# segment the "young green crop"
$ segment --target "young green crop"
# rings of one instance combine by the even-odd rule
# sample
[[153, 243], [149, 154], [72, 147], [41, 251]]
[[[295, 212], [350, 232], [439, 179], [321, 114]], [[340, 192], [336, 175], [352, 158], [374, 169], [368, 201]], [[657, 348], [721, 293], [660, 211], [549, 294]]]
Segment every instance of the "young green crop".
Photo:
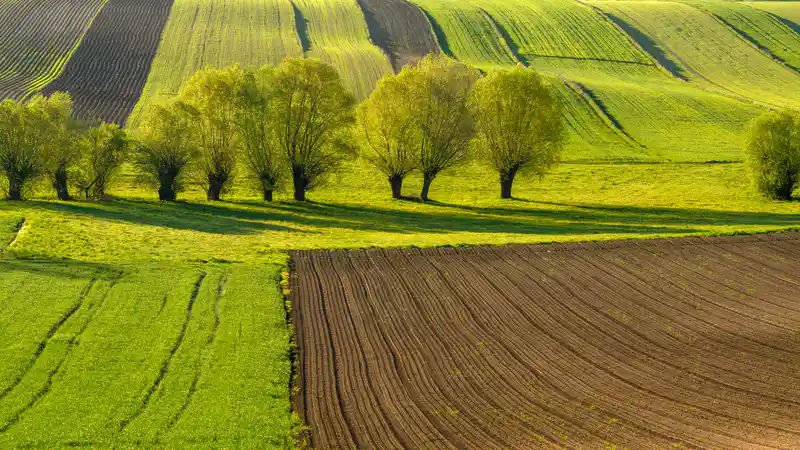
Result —
[[129, 127], [137, 124], [142, 111], [150, 104], [164, 98], [176, 95], [181, 85], [200, 69], [205, 67], [222, 69], [238, 63], [243, 67], [279, 64], [286, 56], [302, 56], [302, 50], [295, 26], [294, 14], [289, 0], [224, 0], [212, 2], [197, 0], [175, 0], [169, 19], [163, 32], [158, 51], [153, 61], [151, 71], [141, 97], [127, 123]]
[[359, 100], [365, 99], [373, 90], [377, 82], [383, 75], [393, 72], [387, 56], [377, 47], [372, 44], [363, 14], [354, 0], [293, 0], [302, 19], [308, 22], [308, 35], [310, 46], [308, 56], [317, 58], [330, 64], [338, 70], [348, 90]]

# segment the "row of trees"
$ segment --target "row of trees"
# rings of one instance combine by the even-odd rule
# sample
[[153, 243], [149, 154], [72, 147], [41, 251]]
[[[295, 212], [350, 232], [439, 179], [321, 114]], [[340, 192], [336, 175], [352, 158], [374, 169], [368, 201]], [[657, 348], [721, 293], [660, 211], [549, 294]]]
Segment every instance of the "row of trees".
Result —
[[6, 100], [0, 103], [0, 170], [5, 177], [8, 199], [20, 200], [32, 181], [46, 175], [60, 200], [70, 199], [69, 187], [73, 186], [81, 191], [86, 198], [101, 198], [105, 196], [105, 189], [127, 154], [128, 142], [123, 131], [116, 125], [103, 123], [91, 127], [72, 119], [72, 107], [70, 97], [63, 93], [57, 93], [49, 98], [38, 96], [25, 103]]
[[401, 198], [403, 178], [417, 170], [423, 177], [422, 199], [427, 200], [430, 186], [438, 175], [474, 154], [497, 171], [504, 199], [511, 196], [513, 182], [519, 174], [541, 175], [558, 160], [563, 140], [561, 116], [547, 86], [534, 71], [523, 68], [494, 72], [485, 77], [471, 67], [442, 56], [430, 55], [415, 65], [382, 79], [371, 96], [358, 107], [331, 66], [313, 59], [286, 59], [278, 68], [203, 70], [185, 83], [175, 98], [149, 108], [130, 138], [115, 125], [103, 124], [91, 127], [72, 121], [69, 96], [58, 93], [49, 98], [37, 97], [24, 104], [6, 100], [0, 109], [0, 164], [8, 183], [9, 198], [20, 199], [26, 186], [40, 176], [48, 175], [60, 199], [69, 199], [69, 185], [80, 189], [86, 198], [103, 198], [108, 184], [123, 162], [130, 159], [145, 180], [157, 186], [160, 200], [173, 200], [188, 183], [203, 184], [209, 200], [217, 200], [231, 187], [235, 174], [244, 173], [259, 186], [265, 200], [271, 200], [274, 191], [291, 179], [295, 200], [301, 200], [344, 160], [360, 154], [387, 177], [394, 197]]

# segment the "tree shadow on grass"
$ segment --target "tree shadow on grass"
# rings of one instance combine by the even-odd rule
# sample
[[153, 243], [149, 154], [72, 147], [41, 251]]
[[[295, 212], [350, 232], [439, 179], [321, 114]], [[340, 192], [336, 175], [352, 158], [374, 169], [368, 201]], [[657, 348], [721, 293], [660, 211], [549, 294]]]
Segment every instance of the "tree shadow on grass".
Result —
[[795, 214], [697, 209], [525, 201], [509, 201], [508, 207], [475, 207], [434, 202], [422, 204], [399, 203], [397, 208], [356, 204], [280, 202], [170, 203], [125, 200], [105, 203], [71, 203], [37, 202], [39, 208], [62, 213], [85, 215], [107, 220], [219, 234], [247, 234], [271, 231], [313, 233], [317, 228], [405, 234], [420, 233], [449, 233], [542, 234], [555, 235], [578, 234], [679, 234], [704, 232], [703, 227], [717, 225], [766, 226], [783, 227], [800, 226], [800, 215]]
[[81, 261], [69, 259], [52, 260], [30, 259], [0, 259], [0, 273], [24, 272], [39, 275], [73, 279], [91, 279], [114, 280], [118, 279], [126, 273], [124, 268], [114, 265], [102, 263]]

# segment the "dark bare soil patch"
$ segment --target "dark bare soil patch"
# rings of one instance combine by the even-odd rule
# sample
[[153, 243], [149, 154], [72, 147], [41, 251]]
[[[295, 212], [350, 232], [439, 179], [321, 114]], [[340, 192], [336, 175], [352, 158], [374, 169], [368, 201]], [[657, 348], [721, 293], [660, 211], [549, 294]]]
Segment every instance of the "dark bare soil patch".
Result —
[[300, 391], [294, 405], [312, 428], [314, 448], [517, 448], [552, 447], [597, 448], [616, 446], [631, 448], [798, 448], [800, 439], [800, 233], [773, 235], [502, 247], [304, 252], [293, 253], [292, 297], [299, 355]]
[[156, 53], [163, 29], [169, 16], [173, 0], [110, 0], [97, 17], [77, 50], [65, 67], [64, 72], [44, 89], [45, 96], [56, 91], [66, 91], [72, 95], [76, 115], [86, 120], [101, 120], [123, 124], [137, 102], [148, 77], [152, 61]]
[[420, 59], [429, 53], [441, 51], [438, 45], [430, 24], [421, 9], [415, 5], [405, 0], [357, 0], [364, 14], [373, 43], [382, 49], [389, 57], [395, 72], [399, 72], [405, 64], [414, 64]]

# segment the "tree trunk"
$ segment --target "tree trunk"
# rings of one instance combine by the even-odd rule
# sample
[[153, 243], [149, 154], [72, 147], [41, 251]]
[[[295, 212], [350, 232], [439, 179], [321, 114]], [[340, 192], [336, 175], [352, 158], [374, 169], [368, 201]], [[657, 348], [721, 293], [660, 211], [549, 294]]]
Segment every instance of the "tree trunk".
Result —
[[22, 182], [13, 178], [9, 180], [9, 185], [8, 198], [9, 200], [22, 201]]
[[301, 170], [293, 170], [294, 200], [299, 201], [306, 201], [306, 190], [308, 186], [306, 178], [304, 174]]
[[173, 182], [171, 179], [169, 182], [161, 181], [159, 188], [159, 200], [164, 201], [176, 201], [176, 193], [173, 187]]
[[500, 177], [501, 191], [501, 199], [507, 199], [512, 198], [512, 189], [516, 171], [507, 171], [502, 173]]
[[428, 196], [431, 184], [434, 178], [435, 177], [427, 174], [423, 174], [423, 185], [420, 197], [424, 201], [428, 201]]
[[778, 192], [776, 196], [776, 200], [791, 200], [791, 197], [794, 190], [794, 181], [778, 189]]
[[273, 190], [264, 188], [263, 191], [263, 200], [267, 202], [269, 202], [273, 201]]
[[68, 176], [65, 169], [58, 169], [54, 174], [53, 186], [56, 191], [58, 199], [62, 201], [66, 201], [70, 200], [67, 182], [68, 180]]
[[389, 177], [389, 181], [391, 186], [392, 196], [394, 199], [398, 199], [402, 198], [402, 189], [403, 177], [399, 175], [395, 174]]
[[207, 201], [220, 201], [220, 197], [222, 188], [222, 184], [215, 181], [211, 181], [207, 190]]

